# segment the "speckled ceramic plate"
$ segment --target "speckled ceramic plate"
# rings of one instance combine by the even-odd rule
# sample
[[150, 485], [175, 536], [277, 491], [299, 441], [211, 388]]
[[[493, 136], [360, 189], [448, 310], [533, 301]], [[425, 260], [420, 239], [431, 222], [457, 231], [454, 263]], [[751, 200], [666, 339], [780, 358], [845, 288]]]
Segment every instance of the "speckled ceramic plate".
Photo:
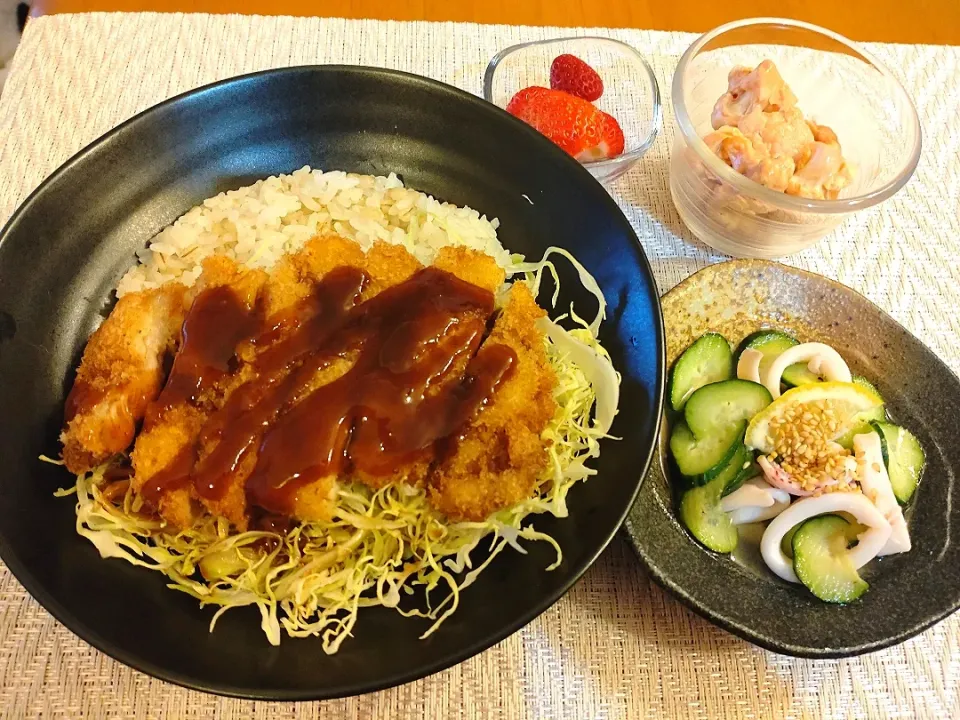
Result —
[[805, 588], [781, 581], [763, 566], [756, 544], [743, 540], [732, 557], [711, 553], [693, 540], [677, 520], [674, 501], [666, 475], [666, 430], [662, 424], [659, 449], [625, 527], [632, 544], [654, 579], [698, 613], [731, 632], [767, 649], [803, 657], [839, 657], [861, 654], [897, 644], [930, 626], [960, 608], [960, 487], [955, 479], [960, 467], [960, 380], [923, 344], [859, 293], [823, 277], [768, 261], [737, 260], [708, 267], [685, 280], [662, 298], [668, 358], [670, 364], [702, 333], [716, 330], [735, 343], [761, 327], [775, 327], [792, 333], [802, 341], [822, 341], [839, 348], [853, 370], [877, 384], [893, 417], [919, 438], [927, 454], [928, 464], [907, 514], [913, 545], [912, 552], [873, 561], [861, 572], [871, 587], [859, 601], [843, 607], [817, 601]]

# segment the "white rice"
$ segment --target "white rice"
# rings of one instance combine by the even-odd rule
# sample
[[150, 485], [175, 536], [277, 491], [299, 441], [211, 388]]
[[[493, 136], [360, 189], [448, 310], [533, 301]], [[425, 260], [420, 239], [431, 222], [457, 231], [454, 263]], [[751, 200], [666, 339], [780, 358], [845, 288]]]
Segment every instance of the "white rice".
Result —
[[200, 274], [202, 260], [213, 254], [223, 254], [250, 268], [270, 268], [282, 255], [296, 251], [317, 234], [334, 233], [354, 240], [366, 251], [377, 239], [404, 246], [424, 264], [430, 264], [439, 248], [446, 246], [464, 246], [490, 254], [505, 268], [510, 262], [510, 255], [497, 240], [498, 219], [489, 220], [471, 208], [442, 203], [425, 194], [405, 188], [395, 173], [386, 177], [349, 174], [338, 171], [324, 172], [305, 167], [289, 175], [273, 176], [241, 189], [224, 192], [193, 208], [153, 238], [145, 249], [138, 252], [138, 263], [119, 281], [117, 296], [158, 286], [173, 279], [191, 286]]

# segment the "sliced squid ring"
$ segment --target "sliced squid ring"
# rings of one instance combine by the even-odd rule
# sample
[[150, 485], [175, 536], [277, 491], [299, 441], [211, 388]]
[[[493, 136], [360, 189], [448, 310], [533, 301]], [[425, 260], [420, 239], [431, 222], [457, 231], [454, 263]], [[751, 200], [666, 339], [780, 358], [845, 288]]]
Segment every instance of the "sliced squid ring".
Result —
[[891, 524], [864, 495], [858, 492], [834, 492], [812, 497], [807, 497], [794, 502], [790, 507], [773, 519], [761, 538], [761, 555], [771, 571], [788, 582], [798, 583], [799, 579], [794, 570], [792, 560], [785, 555], [781, 548], [781, 541], [789, 530], [804, 521], [818, 515], [843, 511], [851, 514], [861, 523], [868, 526], [867, 530], [858, 536], [859, 543], [848, 551], [855, 568], [860, 568], [875, 557], [885, 546], [892, 532]]
[[780, 396], [780, 385], [783, 372], [790, 366], [796, 363], [807, 362], [809, 368], [829, 381], [852, 382], [852, 376], [848, 366], [838, 352], [828, 345], [821, 343], [804, 343], [790, 348], [777, 356], [771, 364], [762, 380], [762, 384], [768, 389], [774, 399]]

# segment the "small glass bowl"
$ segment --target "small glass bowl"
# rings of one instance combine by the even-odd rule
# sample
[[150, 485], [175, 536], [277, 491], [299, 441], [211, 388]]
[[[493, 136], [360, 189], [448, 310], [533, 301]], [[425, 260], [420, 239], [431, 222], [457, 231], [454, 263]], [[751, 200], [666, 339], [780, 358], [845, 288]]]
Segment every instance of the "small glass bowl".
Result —
[[[917, 167], [921, 148], [921, 131], [916, 109], [901, 84], [871, 55], [836, 33], [807, 23], [777, 18], [758, 18], [728, 23], [700, 36], [682, 56], [672, 82], [672, 101], [678, 129], [671, 156], [670, 191], [682, 220], [699, 239], [719, 251], [736, 256], [770, 258], [792, 254], [812, 245], [854, 212], [878, 204], [902, 189]], [[715, 101], [727, 91], [727, 73], [736, 65], [755, 67], [765, 58], [772, 59], [798, 99], [798, 106], [807, 118], [831, 127], [837, 135], [845, 158], [854, 171], [854, 182], [835, 200], [812, 200], [771, 190], [735, 172], [708, 149], [702, 138], [712, 131], [711, 114]]]
[[566, 53], [573, 54], [586, 62], [597, 71], [604, 83], [604, 94], [593, 104], [616, 119], [625, 133], [625, 153], [615, 158], [581, 163], [601, 182], [610, 182], [629, 170], [651, 147], [661, 127], [661, 107], [659, 86], [651, 68], [644, 58], [629, 45], [613, 39], [598, 37], [570, 37], [530, 42], [507, 47], [492, 58], [484, 74], [484, 98], [504, 109], [517, 91], [530, 86], [549, 87], [551, 64], [557, 56]]

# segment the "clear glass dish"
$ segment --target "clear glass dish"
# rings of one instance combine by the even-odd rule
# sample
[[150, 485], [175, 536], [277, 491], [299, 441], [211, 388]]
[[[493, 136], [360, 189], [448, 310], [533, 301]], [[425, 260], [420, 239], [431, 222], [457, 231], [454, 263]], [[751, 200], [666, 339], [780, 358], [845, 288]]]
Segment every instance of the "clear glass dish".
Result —
[[[889, 71], [871, 55], [836, 33], [807, 23], [775, 18], [759, 18], [728, 23], [702, 35], [682, 56], [672, 81], [672, 102], [677, 125], [670, 166], [670, 191], [682, 220], [699, 239], [719, 251], [736, 256], [770, 258], [792, 254], [810, 246], [855, 212], [876, 205], [896, 193], [911, 178], [920, 157], [921, 133], [916, 109], [903, 87]], [[736, 65], [757, 66], [765, 57], [773, 60], [798, 99], [798, 106], [807, 118], [829, 126], [836, 132], [845, 158], [854, 170], [854, 182], [835, 200], [812, 200], [771, 190], [735, 172], [709, 150], [701, 138], [712, 130], [710, 114], [717, 99], [727, 91], [727, 72]]]
[[517, 91], [530, 86], [549, 87], [550, 65], [558, 55], [568, 53], [579, 57], [596, 70], [604, 82], [604, 93], [595, 105], [617, 119], [625, 135], [625, 151], [616, 158], [582, 163], [600, 182], [610, 182], [629, 170], [651, 147], [661, 127], [661, 107], [659, 86], [650, 66], [638, 52], [628, 45], [613, 39], [598, 37], [570, 37], [530, 42], [507, 47], [492, 58], [484, 74], [484, 98], [504, 109]]

